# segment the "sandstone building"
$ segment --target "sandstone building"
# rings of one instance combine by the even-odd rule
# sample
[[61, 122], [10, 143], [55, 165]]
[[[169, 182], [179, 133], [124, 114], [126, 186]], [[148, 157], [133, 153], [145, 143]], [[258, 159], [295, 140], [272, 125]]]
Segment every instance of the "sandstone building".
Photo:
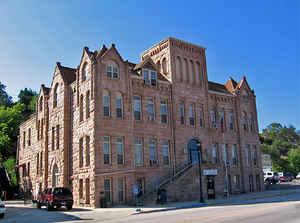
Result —
[[100, 50], [92, 52], [85, 46], [79, 65], [76, 69], [66, 67], [57, 62], [50, 87], [41, 86], [37, 103], [36, 113], [20, 126], [19, 143], [17, 156], [19, 171], [19, 183], [21, 188], [31, 188], [34, 195], [48, 187], [63, 186], [70, 188], [73, 192], [75, 204], [96, 207], [100, 207], [100, 198], [105, 196], [109, 205], [135, 202], [134, 191], [138, 188], [145, 200], [154, 201], [156, 196], [155, 191], [159, 188], [166, 188], [168, 200], [194, 200], [199, 198], [199, 181], [198, 152], [201, 148], [201, 166], [203, 195], [205, 199], [222, 196], [226, 187], [233, 193], [259, 191], [263, 189], [263, 180], [257, 118], [255, 93], [250, 88], [244, 76], [239, 83], [230, 78], [224, 85], [208, 81], [206, 63], [205, 48], [170, 37], [160, 42], [141, 54], [141, 63], [135, 64], [124, 60], [113, 43], [108, 49], [104, 44]]

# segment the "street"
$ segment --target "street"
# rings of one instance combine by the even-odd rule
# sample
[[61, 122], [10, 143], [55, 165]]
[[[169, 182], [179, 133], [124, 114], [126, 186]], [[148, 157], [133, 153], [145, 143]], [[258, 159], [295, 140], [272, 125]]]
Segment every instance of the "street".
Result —
[[132, 215], [134, 212], [134, 208], [121, 208], [113, 210], [97, 209], [82, 209], [78, 208], [71, 211], [63, 209], [48, 212], [44, 209], [40, 210], [36, 208], [19, 206], [17, 207], [9, 205], [7, 215], [0, 222], [25, 222], [34, 223], [43, 222], [47, 223], [58, 222], [105, 222], [118, 223], [125, 222], [138, 223], [142, 222], [149, 223], [158, 223], [156, 222], [170, 223], [242, 223], [296, 223], [300, 222], [300, 194], [298, 189], [298, 193], [280, 196], [266, 198], [247, 201], [231, 202], [221, 205], [212, 206], [197, 208], [183, 209], [151, 213]]

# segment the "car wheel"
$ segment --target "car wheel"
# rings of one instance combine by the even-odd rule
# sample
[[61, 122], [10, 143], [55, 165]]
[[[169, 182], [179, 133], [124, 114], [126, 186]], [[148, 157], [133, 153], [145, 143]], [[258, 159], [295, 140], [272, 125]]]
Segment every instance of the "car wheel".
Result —
[[46, 207], [47, 211], [53, 210], [52, 209], [52, 208], [51, 204], [47, 201], [46, 203]]
[[37, 202], [37, 208], [40, 209], [41, 209], [41, 203], [39, 202]]
[[72, 210], [72, 206], [70, 205], [68, 205], [66, 206], [67, 210]]
[[0, 213], [0, 218], [4, 218], [4, 213], [2, 213], [1, 215]]

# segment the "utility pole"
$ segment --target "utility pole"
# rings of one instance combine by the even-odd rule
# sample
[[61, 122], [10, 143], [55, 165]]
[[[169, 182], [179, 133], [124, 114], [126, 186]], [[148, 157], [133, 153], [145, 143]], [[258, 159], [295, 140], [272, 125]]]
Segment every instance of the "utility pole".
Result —
[[202, 186], [202, 167], [201, 169], [202, 165], [202, 147], [200, 142], [198, 142], [197, 145], [198, 162], [199, 170], [199, 176], [200, 192], [200, 203], [204, 203], [203, 193]]

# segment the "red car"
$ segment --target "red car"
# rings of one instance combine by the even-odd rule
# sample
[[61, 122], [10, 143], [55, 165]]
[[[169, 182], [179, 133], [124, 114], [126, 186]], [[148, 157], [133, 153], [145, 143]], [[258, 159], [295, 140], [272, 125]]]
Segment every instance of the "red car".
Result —
[[57, 208], [61, 208], [59, 207], [64, 206], [69, 210], [71, 210], [73, 205], [73, 197], [72, 193], [68, 188], [60, 187], [55, 187], [57, 188], [53, 188], [47, 189], [43, 192], [38, 195], [37, 203], [37, 207], [40, 208], [42, 207], [40, 206], [46, 206], [46, 208], [48, 211], [53, 209], [54, 207]]

